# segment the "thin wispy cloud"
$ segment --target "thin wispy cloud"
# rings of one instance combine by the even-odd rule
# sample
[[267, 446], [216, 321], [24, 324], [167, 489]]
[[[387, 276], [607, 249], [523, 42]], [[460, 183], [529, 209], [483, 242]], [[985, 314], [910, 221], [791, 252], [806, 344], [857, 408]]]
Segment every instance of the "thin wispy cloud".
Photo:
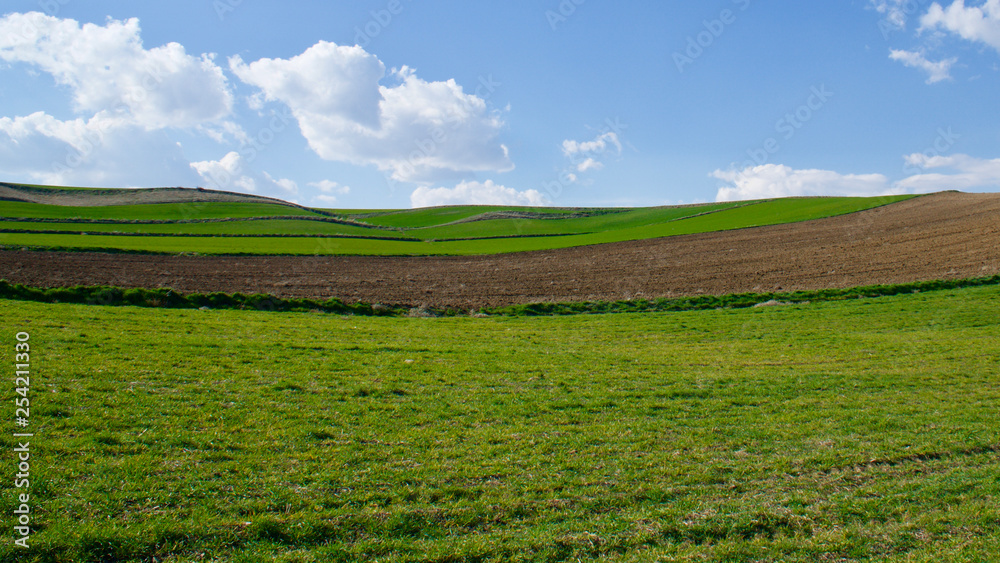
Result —
[[907, 67], [919, 69], [927, 73], [928, 77], [926, 83], [933, 84], [943, 81], [952, 79], [950, 72], [951, 68], [958, 62], [958, 58], [952, 58], [935, 61], [928, 60], [923, 53], [901, 50], [890, 50], [890, 58], [895, 61], [899, 61]]

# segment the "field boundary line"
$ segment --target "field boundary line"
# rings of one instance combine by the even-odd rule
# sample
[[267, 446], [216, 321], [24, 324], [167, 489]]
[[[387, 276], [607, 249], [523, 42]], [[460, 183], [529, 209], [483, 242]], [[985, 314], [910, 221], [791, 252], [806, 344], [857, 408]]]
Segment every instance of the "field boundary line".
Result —
[[706, 295], [692, 297], [628, 300], [609, 302], [541, 303], [477, 309], [447, 308], [427, 308], [405, 303], [385, 304], [345, 301], [341, 299], [283, 298], [269, 294], [183, 293], [167, 288], [126, 288], [109, 286], [34, 287], [0, 280], [0, 299], [24, 301], [112, 306], [134, 306], [150, 308], [255, 310], [274, 312], [320, 312], [366, 316], [406, 316], [418, 311], [421, 316], [437, 317], [476, 316], [501, 317], [554, 316], [596, 314], [647, 313], [683, 312], [716, 309], [743, 309], [773, 302], [799, 306], [820, 302], [868, 299], [937, 291], [1000, 285], [1000, 275], [990, 277], [953, 280], [937, 280], [887, 285], [864, 286], [842, 289], [807, 290], [777, 293], [747, 293], [716, 296]]

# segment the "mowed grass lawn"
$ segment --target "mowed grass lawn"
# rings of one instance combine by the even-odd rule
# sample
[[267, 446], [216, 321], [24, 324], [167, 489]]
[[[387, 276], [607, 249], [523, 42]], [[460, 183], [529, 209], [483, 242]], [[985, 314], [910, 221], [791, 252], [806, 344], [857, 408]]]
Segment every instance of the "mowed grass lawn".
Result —
[[[1000, 288], [994, 286], [871, 299], [735, 310], [533, 318], [390, 319], [229, 311], [158, 310], [0, 301], [3, 349], [11, 366], [17, 330], [31, 334], [32, 500], [36, 519], [29, 552], [12, 546], [13, 489], [6, 485], [0, 509], [8, 540], [0, 543], [0, 561], [331, 561], [430, 562], [715, 560], [720, 561], [994, 561], [1000, 537], [1000, 423]], [[2, 394], [12, 422], [12, 376]], [[10, 453], [14, 445], [8, 431], [1, 446]]]

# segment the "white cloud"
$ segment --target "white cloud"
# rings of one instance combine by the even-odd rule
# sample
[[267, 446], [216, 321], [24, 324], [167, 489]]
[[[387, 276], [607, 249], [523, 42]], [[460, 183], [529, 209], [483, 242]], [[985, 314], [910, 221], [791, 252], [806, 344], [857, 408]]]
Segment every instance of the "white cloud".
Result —
[[939, 4], [935, 2], [921, 19], [921, 31], [942, 28], [970, 41], [984, 43], [1000, 52], [1000, 0], [988, 0], [979, 6], [966, 6], [964, 0], [955, 0], [948, 8], [944, 8]]
[[224, 144], [231, 139], [243, 144], [247, 144], [252, 141], [250, 137], [240, 125], [230, 120], [226, 120], [218, 124], [202, 124], [195, 129], [220, 144]]
[[[398, 181], [427, 182], [475, 171], [503, 172], [513, 169], [506, 147], [498, 142], [497, 137], [505, 125], [501, 117], [490, 111], [482, 98], [465, 93], [455, 81], [427, 82], [417, 77], [414, 71], [405, 67], [387, 74], [383, 62], [357, 46], [348, 47], [322, 41], [292, 59], [263, 59], [247, 64], [238, 57], [230, 58], [230, 68], [243, 82], [261, 89], [267, 100], [283, 102], [292, 110], [309, 145], [323, 159], [363, 165], [375, 165]], [[380, 83], [387, 78], [396, 84], [388, 86]]]
[[321, 41], [301, 54], [289, 59], [261, 59], [248, 65], [238, 56], [230, 58], [230, 67], [242, 81], [260, 88], [268, 101], [283, 101], [298, 113], [321, 116], [338, 121], [341, 127], [359, 126], [371, 130], [379, 129], [381, 96], [378, 83], [385, 76], [385, 68], [379, 59], [358, 46], [343, 46]]
[[897, 182], [896, 186], [910, 193], [923, 193], [950, 190], [1000, 190], [1000, 159], [980, 159], [962, 154], [947, 156], [929, 156], [917, 153], [904, 157], [907, 164], [924, 170], [933, 169], [950, 169], [952, 173], [931, 173], [925, 172], [913, 175]]
[[583, 173], [589, 171], [602, 169], [604, 165], [596, 158], [610, 151], [610, 147], [614, 147], [616, 155], [620, 155], [622, 151], [622, 144], [615, 132], [606, 132], [599, 135], [592, 141], [583, 142], [572, 140], [564, 140], [562, 144], [563, 153], [575, 167], [577, 172]]
[[[102, 26], [35, 13], [10, 13], [0, 18], [0, 61], [26, 65], [51, 75], [58, 84], [67, 87], [75, 111], [84, 116], [66, 122], [40, 111], [23, 117], [0, 117], [0, 172], [45, 184], [124, 187], [193, 186], [203, 179], [186, 157], [179, 143], [169, 137], [166, 130], [178, 128], [194, 130], [218, 141], [245, 136], [239, 125], [225, 119], [231, 114], [233, 100], [226, 77], [209, 55], [191, 56], [177, 42], [150, 49], [143, 47], [138, 19], [109, 20]], [[292, 187], [287, 181], [273, 180], [273, 184], [286, 191]]]
[[609, 145], [613, 145], [616, 149], [617, 153], [621, 153], [622, 149], [622, 145], [615, 132], [607, 132], [596, 137], [593, 141], [585, 142], [580, 142], [573, 140], [567, 140], [563, 141], [563, 151], [566, 156], [571, 158], [583, 154], [605, 153], [608, 149]]
[[199, 175], [205, 187], [216, 190], [254, 193], [273, 197], [284, 198], [297, 195], [299, 191], [297, 183], [288, 179], [276, 179], [266, 172], [258, 173], [249, 170], [247, 161], [237, 152], [233, 151], [228, 153], [221, 159], [217, 161], [208, 161], [196, 162], [189, 164]]
[[599, 170], [603, 168], [603, 163], [597, 161], [592, 158], [588, 158], [577, 166], [577, 170], [582, 173], [591, 170]]
[[332, 206], [338, 203], [337, 195], [346, 195], [350, 193], [350, 187], [342, 185], [337, 182], [326, 180], [308, 183], [308, 186], [317, 188], [321, 193], [313, 197], [314, 203]]
[[150, 50], [143, 47], [138, 19], [120, 21], [109, 19], [106, 25], [80, 24], [76, 20], [62, 19], [35, 12], [25, 14], [13, 13], [0, 18], [0, 61], [30, 64], [52, 75], [58, 83], [72, 89], [75, 108], [80, 113], [112, 112], [129, 116], [134, 123], [148, 129], [173, 127], [185, 128], [223, 119], [232, 111], [232, 97], [226, 77], [209, 55], [193, 56], [187, 54], [183, 46], [173, 42]]
[[[1000, 159], [981, 159], [962, 154], [944, 156], [916, 153], [904, 156], [905, 170], [917, 172], [894, 183], [882, 174], [845, 174], [824, 170], [796, 170], [784, 165], [771, 164], [749, 167], [742, 170], [716, 170], [710, 175], [728, 184], [718, 190], [716, 201], [730, 201], [805, 196], [871, 196], [928, 193], [950, 190], [979, 191], [1000, 189]], [[948, 169], [944, 172], [926, 172], [930, 169]]]
[[57, 185], [88, 186], [142, 187], [194, 185], [200, 178], [191, 168], [180, 146], [161, 131], [148, 131], [122, 116], [115, 117], [102, 113], [90, 119], [60, 120], [43, 112], [37, 112], [25, 117], [0, 117], [0, 170], [9, 177], [23, 177], [35, 183]]
[[745, 168], [744, 170], [714, 171], [711, 176], [724, 181], [729, 185], [719, 188], [716, 201], [731, 201], [801, 196], [872, 196], [897, 193], [890, 185], [888, 178], [880, 174], [854, 175], [843, 175], [836, 172], [823, 170], [796, 170], [784, 165], [767, 164]]
[[450, 205], [501, 205], [524, 206], [544, 206], [549, 204], [548, 200], [537, 190], [518, 191], [495, 183], [490, 179], [483, 183], [472, 181], [459, 183], [455, 188], [437, 188], [419, 187], [411, 195], [411, 203], [414, 208]]
[[297, 183], [289, 179], [276, 179], [266, 172], [262, 172], [265, 179], [274, 186], [280, 189], [288, 195], [294, 195], [298, 193], [298, 187]]
[[346, 195], [346, 194], [350, 193], [350, 187], [341, 185], [336, 182], [328, 180], [324, 180], [319, 182], [313, 182], [308, 184], [309, 186], [317, 188], [322, 192], [328, 194]]
[[934, 62], [927, 59], [922, 53], [894, 49], [890, 51], [890, 59], [901, 62], [908, 67], [920, 69], [928, 73], [927, 84], [933, 84], [945, 80], [951, 80], [950, 69], [957, 62], [957, 58], [952, 58]]
[[885, 15], [885, 21], [892, 26], [898, 29], [903, 29], [906, 25], [909, 8], [913, 0], [871, 0], [871, 3], [878, 13]]
[[236, 151], [227, 153], [222, 159], [215, 161], [191, 162], [191, 167], [197, 171], [208, 188], [219, 190], [230, 191], [257, 192], [256, 180], [243, 174], [244, 167], [242, 158]]

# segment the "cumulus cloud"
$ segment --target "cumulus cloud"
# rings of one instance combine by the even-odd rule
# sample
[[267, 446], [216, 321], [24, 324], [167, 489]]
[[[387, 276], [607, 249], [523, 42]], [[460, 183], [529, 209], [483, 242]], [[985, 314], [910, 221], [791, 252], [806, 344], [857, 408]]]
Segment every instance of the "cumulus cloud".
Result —
[[149, 131], [124, 117], [101, 114], [89, 119], [60, 120], [41, 111], [25, 117], [0, 117], [0, 168], [5, 174], [24, 177], [35, 183], [57, 185], [143, 187], [196, 184], [201, 178], [191, 168], [180, 146], [161, 131]]
[[476, 171], [502, 172], [513, 169], [506, 147], [497, 140], [505, 124], [499, 115], [489, 110], [485, 100], [473, 94], [468, 94], [453, 80], [432, 83], [421, 79], [408, 67], [388, 72], [378, 58], [357, 46], [346, 47], [322, 41], [292, 59], [263, 59], [247, 64], [239, 57], [230, 58], [230, 68], [244, 82], [260, 89], [266, 100], [284, 103], [290, 108], [312, 150], [323, 159], [363, 165], [374, 165], [397, 181], [428, 182]]
[[520, 191], [496, 184], [491, 180], [482, 183], [474, 181], [462, 182], [454, 188], [437, 188], [419, 187], [411, 195], [411, 203], [414, 208], [453, 205], [501, 205], [524, 206], [544, 206], [549, 204], [548, 200], [538, 190], [530, 190]]
[[928, 75], [927, 83], [931, 84], [951, 79], [950, 70], [953, 65], [957, 62], [957, 58], [952, 58], [934, 62], [927, 59], [923, 53], [892, 49], [890, 52], [890, 59], [901, 62], [907, 67], [916, 68], [925, 71]]
[[[962, 154], [946, 156], [915, 153], [904, 157], [905, 170], [916, 172], [894, 183], [882, 174], [846, 174], [825, 170], [796, 170], [784, 165], [770, 164], [748, 167], [741, 170], [717, 170], [709, 175], [728, 184], [718, 189], [716, 201], [730, 201], [805, 196], [871, 196], [928, 193], [949, 190], [962, 190], [967, 191], [1000, 189], [1000, 159], [981, 159]], [[943, 169], [943, 172], [928, 172], [933, 169]]]
[[297, 183], [289, 179], [279, 178], [277, 179], [272, 177], [268, 172], [265, 171], [261, 173], [268, 183], [264, 185], [268, 187], [273, 186], [280, 189], [285, 196], [298, 194], [298, 187]]
[[281, 198], [293, 197], [300, 192], [297, 183], [288, 179], [276, 179], [266, 172], [257, 173], [250, 169], [247, 160], [239, 153], [234, 151], [228, 153], [221, 159], [217, 161], [208, 161], [196, 162], [189, 164], [199, 175], [205, 187], [216, 190], [246, 192]]
[[599, 170], [603, 168], [604, 164], [591, 158], [587, 158], [577, 166], [577, 170], [582, 173], [591, 170]]
[[358, 46], [343, 46], [321, 41], [301, 54], [289, 59], [261, 59], [248, 65], [238, 56], [230, 58], [230, 67], [242, 81], [260, 88], [268, 101], [283, 101], [302, 114], [322, 116], [339, 122], [340, 127], [354, 126], [375, 131], [380, 127], [380, 105], [382, 97], [379, 91], [379, 82], [385, 75], [385, 67], [377, 58]]
[[328, 180], [321, 180], [323, 181], [309, 183], [308, 186], [319, 189], [320, 194], [314, 196], [313, 199], [314, 204], [332, 206], [338, 203], [338, 195], [345, 195], [350, 193], [350, 187]]
[[958, 35], [969, 41], [982, 43], [1000, 51], [1000, 0], [988, 0], [980, 6], [966, 6], [964, 0], [955, 0], [949, 7], [945, 8], [935, 2], [921, 19], [920, 31], [942, 29]]
[[566, 156], [570, 157], [582, 154], [602, 153], [607, 151], [609, 145], [614, 145], [619, 154], [623, 148], [616, 133], [612, 132], [607, 132], [600, 135], [592, 141], [586, 142], [580, 142], [572, 140], [567, 140], [563, 142], [563, 151]]
[[13, 13], [0, 18], [0, 61], [30, 64], [53, 76], [57, 82], [71, 88], [75, 109], [81, 113], [111, 112], [128, 115], [134, 123], [148, 129], [172, 127], [185, 128], [223, 119], [231, 112], [233, 100], [226, 77], [209, 55], [194, 56], [187, 54], [183, 46], [174, 42], [151, 49], [144, 48], [140, 35], [139, 21], [133, 18], [126, 21], [109, 20], [104, 26], [89, 24], [80, 25], [76, 20], [58, 18], [37, 12], [23, 14]]
[[[948, 190], [1000, 190], [1000, 159], [980, 159], [962, 154], [947, 156], [929, 156], [925, 154], [915, 153], [904, 158], [908, 166], [915, 167], [924, 171], [897, 182], [896, 186], [908, 193], [924, 193]], [[932, 169], [947, 169], [951, 172], [926, 172]]]
[[[204, 177], [191, 165], [182, 148], [167, 132], [172, 129], [188, 129], [222, 142], [229, 138], [246, 137], [240, 126], [227, 119], [232, 112], [233, 98], [228, 80], [211, 55], [190, 56], [180, 44], [172, 43], [150, 49], [143, 46], [139, 20], [109, 20], [103, 25], [85, 24], [36, 12], [0, 16], [0, 62], [25, 65], [48, 74], [69, 93], [73, 108], [81, 117], [65, 121], [43, 112], [17, 117], [0, 117], [0, 169], [3, 173], [44, 184], [131, 187], [198, 185]], [[261, 174], [260, 181], [287, 192], [292, 186], [288, 181], [271, 179]]]
[[855, 175], [851, 174], [845, 175], [831, 171], [810, 169], [806, 170], [796, 170], [784, 165], [765, 164], [758, 166], [748, 167], [742, 170], [714, 171], [711, 176], [726, 182], [727, 186], [719, 188], [716, 199], [718, 202], [730, 201], [805, 196], [872, 196], [897, 193], [890, 185], [888, 178], [880, 174]]
[[611, 152], [611, 147], [615, 147], [613, 153], [620, 155], [622, 151], [622, 145], [616, 133], [609, 131], [599, 135], [592, 141], [581, 142], [573, 140], [563, 140], [562, 149], [564, 154], [576, 168], [577, 172], [586, 172], [592, 170], [601, 170], [604, 164], [595, 158]]

